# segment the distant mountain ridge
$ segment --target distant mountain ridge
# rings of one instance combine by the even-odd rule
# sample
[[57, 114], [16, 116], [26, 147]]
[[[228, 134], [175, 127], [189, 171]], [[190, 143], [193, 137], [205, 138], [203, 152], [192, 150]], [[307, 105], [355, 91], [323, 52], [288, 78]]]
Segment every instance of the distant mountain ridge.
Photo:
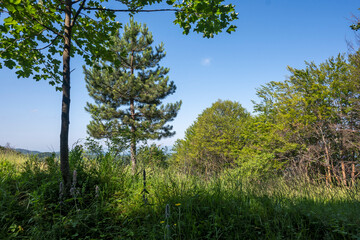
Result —
[[19, 148], [15, 148], [14, 150], [21, 153], [26, 154], [34, 154], [32, 155], [43, 153], [39, 151], [35, 151]]
[[[39, 155], [37, 156], [41, 158], [45, 157], [49, 157], [52, 156], [54, 152], [46, 152], [34, 151], [26, 149], [18, 148], [10, 148], [2, 146], [0, 146], [0, 152], [3, 151], [12, 151], [17, 152], [21, 154], [28, 155]], [[59, 155], [59, 152], [58, 152], [54, 154], [57, 156]]]
[[28, 155], [36, 155], [40, 158], [43, 158], [50, 157], [55, 153], [55, 156], [59, 156], [59, 152], [56, 153], [54, 152], [45, 152], [35, 151], [19, 148], [15, 148], [14, 150], [23, 154]]

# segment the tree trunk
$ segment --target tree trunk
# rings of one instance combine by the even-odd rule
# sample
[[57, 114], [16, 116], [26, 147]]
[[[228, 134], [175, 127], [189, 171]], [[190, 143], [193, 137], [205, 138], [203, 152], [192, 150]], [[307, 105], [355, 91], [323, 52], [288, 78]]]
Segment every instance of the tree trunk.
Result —
[[355, 184], [355, 171], [356, 173], [355, 166], [355, 162], [352, 162], [351, 166], [352, 168], [351, 174], [351, 178], [352, 186], [356, 185]]
[[324, 145], [324, 149], [326, 154], [325, 165], [326, 163], [326, 184], [328, 185], [332, 183], [331, 169], [330, 158], [329, 150], [328, 149], [324, 134], [321, 127], [320, 126], [321, 137], [322, 135], [322, 140]]
[[132, 140], [131, 141], [131, 147], [130, 145], [131, 153], [131, 157], [132, 169], [132, 173], [135, 174], [136, 172], [136, 163], [137, 165], [136, 156], [136, 142]]
[[130, 147], [131, 153], [131, 155], [132, 171], [134, 175], [136, 172], [136, 138], [135, 133], [136, 129], [134, 125], [135, 125], [135, 113], [134, 100], [131, 100], [130, 103], [130, 110], [131, 116], [133, 123], [131, 127], [131, 143]]
[[[135, 112], [134, 99], [131, 99], [130, 102], [130, 112], [132, 121], [131, 132], [131, 142], [130, 147], [131, 155], [132, 171], [134, 175], [136, 172], [136, 141], [135, 130], [136, 132], [135, 123]], [[134, 68], [133, 64], [134, 58], [134, 51], [133, 49], [131, 56], [131, 60], [130, 64], [131, 70], [131, 75], [134, 75]]]
[[327, 147], [325, 145], [326, 157], [326, 183], [327, 185], [332, 183], [331, 167], [330, 163], [330, 159]]
[[347, 186], [346, 173], [345, 165], [343, 160], [341, 160], [341, 164], [342, 176], [342, 181], [344, 186]]
[[64, 183], [66, 189], [70, 188], [71, 182], [71, 177], [69, 163], [68, 135], [69, 131], [69, 127], [70, 95], [70, 61], [71, 39], [71, 11], [72, 5], [71, 1], [67, 0], [65, 10], [65, 32], [64, 39], [63, 64], [63, 80], [62, 89], [63, 93], [62, 98], [62, 107], [61, 122], [60, 145], [60, 167], [62, 176]]
[[340, 179], [334, 166], [333, 161], [331, 165], [333, 173], [333, 174], [339, 185], [339, 187], [342, 183], [341, 179]]

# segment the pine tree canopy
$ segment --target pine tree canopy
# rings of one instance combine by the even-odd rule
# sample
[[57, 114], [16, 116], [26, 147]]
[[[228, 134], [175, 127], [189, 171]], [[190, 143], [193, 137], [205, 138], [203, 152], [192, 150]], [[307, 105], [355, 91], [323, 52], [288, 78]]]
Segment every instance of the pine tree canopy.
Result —
[[169, 69], [158, 65], [161, 60], [166, 54], [162, 43], [154, 49], [153, 45], [153, 37], [146, 26], [136, 22], [131, 19], [129, 24], [125, 26], [123, 34], [114, 36], [115, 40], [115, 44], [111, 48], [116, 57], [113, 62], [102, 62], [90, 69], [84, 68], [85, 78], [90, 96], [95, 100], [95, 104], [87, 103], [86, 109], [91, 115], [93, 119], [88, 126], [88, 133], [95, 138], [105, 138], [110, 139], [121, 138], [131, 142], [145, 141], [149, 139], [160, 139], [164, 137], [170, 137], [176, 133], [172, 130], [172, 126], [167, 123], [175, 118], [181, 106], [181, 101], [174, 103], [163, 105], [162, 100], [166, 97], [174, 93], [176, 89], [174, 82], [170, 81], [168, 75]]

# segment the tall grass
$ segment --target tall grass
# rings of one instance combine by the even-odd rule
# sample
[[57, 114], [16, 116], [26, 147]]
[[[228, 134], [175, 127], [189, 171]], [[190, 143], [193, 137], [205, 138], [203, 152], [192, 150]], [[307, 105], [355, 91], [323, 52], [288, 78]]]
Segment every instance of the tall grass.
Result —
[[58, 166], [58, 160], [53, 157], [43, 161], [31, 157], [19, 168], [8, 160], [0, 162], [0, 239], [178, 239], [360, 239], [360, 191], [356, 188], [349, 189], [333, 187], [329, 188], [321, 184], [309, 184], [305, 182], [278, 178], [269, 179], [265, 181], [244, 179], [234, 172], [226, 172], [209, 180], [198, 177], [181, 174], [170, 168], [164, 169], [155, 167], [146, 169], [146, 201], [144, 201], [144, 184], [143, 171], [139, 171], [137, 175], [132, 175], [129, 167], [109, 154], [94, 159], [86, 158], [82, 153], [81, 148], [75, 148], [70, 155], [71, 168], [77, 172], [77, 179], [75, 187], [76, 197], [69, 194], [65, 197], [60, 196], [61, 179]]
[[4, 162], [5, 161], [19, 166], [20, 165], [24, 163], [28, 160], [29, 156], [27, 155], [22, 154], [11, 149], [0, 147], [0, 162]]

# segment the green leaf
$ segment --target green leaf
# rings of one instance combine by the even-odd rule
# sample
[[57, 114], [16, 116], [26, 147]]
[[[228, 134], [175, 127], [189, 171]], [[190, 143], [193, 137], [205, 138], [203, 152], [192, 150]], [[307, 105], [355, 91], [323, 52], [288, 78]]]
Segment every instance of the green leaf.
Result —
[[173, 5], [174, 4], [176, 0], [166, 0], [166, 3], [169, 5]]
[[13, 25], [17, 23], [12, 17], [9, 17], [4, 19], [5, 25]]
[[5, 66], [10, 69], [13, 69], [16, 65], [15, 61], [11, 60], [5, 60], [4, 63]]
[[234, 32], [237, 27], [233, 25], [232, 25], [225, 31], [228, 33]]

